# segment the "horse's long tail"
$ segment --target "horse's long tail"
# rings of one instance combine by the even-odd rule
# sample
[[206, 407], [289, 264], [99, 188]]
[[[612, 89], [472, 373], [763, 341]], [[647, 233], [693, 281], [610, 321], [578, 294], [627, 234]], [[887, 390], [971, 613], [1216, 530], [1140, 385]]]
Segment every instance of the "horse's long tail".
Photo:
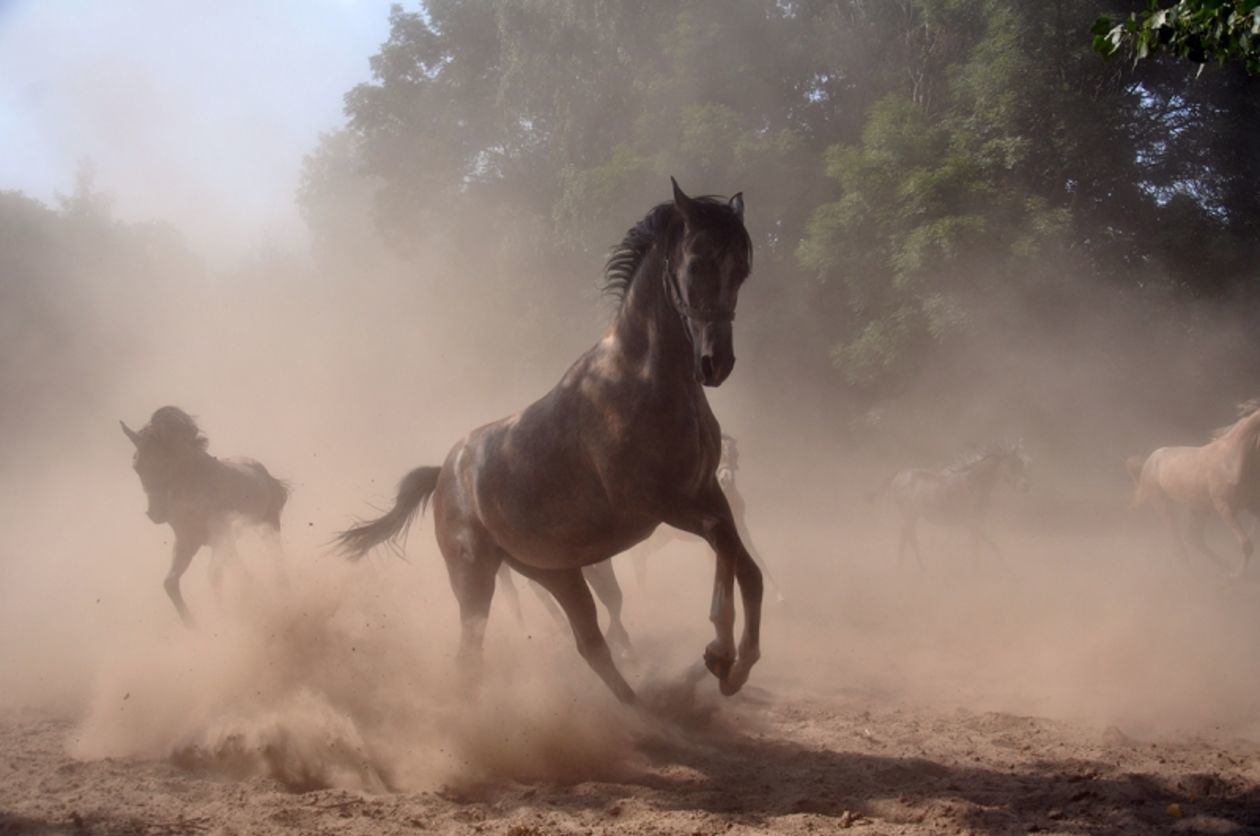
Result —
[[884, 478], [880, 484], [873, 490], [865, 494], [865, 500], [869, 503], [873, 502], [886, 492], [897, 474], [893, 473]]
[[435, 491], [441, 467], [419, 467], [408, 473], [400, 482], [394, 507], [378, 519], [364, 523], [339, 534], [334, 541], [351, 560], [357, 560], [377, 545], [388, 542], [396, 544], [405, 539], [406, 533], [417, 514], [423, 511]]

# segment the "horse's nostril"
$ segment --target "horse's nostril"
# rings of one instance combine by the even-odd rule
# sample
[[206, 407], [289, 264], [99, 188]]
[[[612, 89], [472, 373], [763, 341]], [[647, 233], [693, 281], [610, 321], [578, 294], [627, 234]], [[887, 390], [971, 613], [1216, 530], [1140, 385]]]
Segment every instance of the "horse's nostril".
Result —
[[701, 370], [703, 378], [706, 380], [712, 379], [714, 371], [714, 365], [713, 358], [709, 355], [704, 355], [701, 359]]

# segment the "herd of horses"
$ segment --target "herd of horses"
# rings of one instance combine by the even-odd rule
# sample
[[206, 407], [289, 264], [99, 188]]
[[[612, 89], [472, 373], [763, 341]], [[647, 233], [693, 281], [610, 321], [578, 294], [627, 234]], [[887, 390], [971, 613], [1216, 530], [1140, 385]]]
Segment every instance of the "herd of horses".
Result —
[[[432, 503], [436, 536], [460, 610], [459, 666], [475, 678], [496, 583], [516, 599], [512, 573], [526, 577], [568, 619], [580, 654], [620, 701], [633, 702], [634, 692], [621, 674], [598, 620], [592, 588], [611, 616], [608, 639], [628, 651], [630, 642], [620, 618], [622, 594], [609, 559], [643, 542], [662, 525], [706, 542], [716, 556], [710, 615], [716, 637], [703, 649], [704, 662], [726, 696], [740, 691], [758, 658], [765, 565], [752, 548], [735, 479], [737, 454], [733, 439], [722, 434], [703, 389], [722, 385], [734, 368], [733, 325], [740, 289], [752, 271], [753, 244], [743, 222], [744, 198], [690, 197], [672, 179], [673, 199], [652, 209], [612, 252], [605, 269], [605, 288], [620, 301], [607, 334], [573, 364], [553, 389], [518, 413], [473, 430], [455, 443], [442, 464], [415, 468], [402, 477], [392, 509], [337, 536], [336, 544], [355, 560], [381, 544], [399, 545], [412, 521]], [[255, 523], [277, 539], [289, 487], [253, 460], [219, 460], [207, 452], [207, 442], [191, 415], [166, 405], [139, 432], [121, 425], [135, 447], [134, 466], [148, 499], [150, 520], [171, 525], [175, 538], [166, 590], [184, 624], [194, 623], [180, 593], [180, 579], [202, 546], [213, 548], [211, 581], [217, 595], [224, 567], [234, 561], [233, 520]], [[1202, 537], [1207, 516], [1215, 512], [1236, 535], [1242, 551], [1241, 575], [1253, 548], [1237, 514], [1260, 511], [1256, 468], [1260, 443], [1260, 402], [1253, 402], [1239, 420], [1202, 447], [1165, 447], [1129, 464], [1137, 482], [1136, 501], [1159, 507], [1181, 543], [1174, 507], [1190, 508], [1190, 542], [1215, 559]], [[945, 470], [911, 469], [892, 475], [871, 498], [887, 492], [902, 516], [898, 562], [909, 548], [922, 566], [916, 528], [919, 520], [967, 527], [977, 560], [983, 548], [1001, 554], [982, 526], [994, 491], [1000, 483], [1028, 489], [1028, 458], [1019, 444], [986, 449]], [[742, 636], [735, 638], [735, 587], [744, 608]]]

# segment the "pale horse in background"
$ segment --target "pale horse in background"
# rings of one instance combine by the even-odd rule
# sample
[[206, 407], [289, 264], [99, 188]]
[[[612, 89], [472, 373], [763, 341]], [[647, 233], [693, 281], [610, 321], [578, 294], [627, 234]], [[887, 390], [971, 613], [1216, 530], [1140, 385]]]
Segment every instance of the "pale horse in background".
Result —
[[982, 547], [987, 547], [1002, 562], [1002, 551], [984, 528], [993, 492], [999, 483], [1007, 483], [1023, 493], [1029, 489], [1029, 459], [1020, 443], [986, 449], [942, 470], [907, 469], [893, 475], [867, 497], [871, 502], [886, 491], [890, 494], [902, 518], [898, 550], [898, 566], [903, 565], [907, 547], [912, 550], [920, 568], [924, 568], [917, 533], [919, 519], [940, 525], [966, 527], [971, 534], [973, 563], [979, 565]]
[[1187, 531], [1190, 540], [1197, 550], [1225, 569], [1229, 566], [1207, 544], [1204, 535], [1208, 519], [1213, 512], [1223, 521], [1237, 540], [1242, 560], [1231, 574], [1235, 578], [1243, 577], [1255, 546], [1238, 518], [1243, 511], [1260, 517], [1260, 399], [1253, 399], [1238, 405], [1240, 417], [1235, 423], [1215, 431], [1207, 444], [1195, 447], [1161, 447], [1145, 458], [1131, 457], [1127, 462], [1137, 482], [1132, 506], [1154, 506], [1165, 520], [1183, 559], [1189, 559], [1176, 517], [1175, 506], [1183, 506], [1189, 511]]
[[[773, 595], [776, 603], [783, 603], [786, 598], [781, 586], [774, 577], [753, 541], [746, 522], [746, 503], [736, 484], [736, 474], [739, 468], [739, 453], [736, 440], [733, 436], [722, 433], [721, 455], [716, 475], [720, 486], [727, 497], [738, 531], [750, 555], [761, 570], [769, 592]], [[670, 527], [662, 527], [648, 540], [630, 551], [638, 586], [643, 587], [647, 581], [647, 559], [673, 543], [704, 543], [700, 538]]]
[[277, 551], [279, 547], [280, 515], [290, 493], [286, 482], [274, 478], [262, 464], [250, 459], [221, 460], [207, 453], [208, 441], [192, 417], [176, 406], [163, 406], [154, 412], [148, 424], [136, 432], [120, 421], [123, 431], [136, 447], [132, 465], [148, 498], [147, 516], [156, 524], [169, 524], [174, 532], [172, 563], [163, 585], [185, 626], [196, 626], [181, 594], [180, 581], [197, 552], [205, 545], [211, 545], [210, 581], [216, 600], [220, 599], [223, 573], [227, 565], [237, 561], [233, 523], [238, 520], [262, 526]]

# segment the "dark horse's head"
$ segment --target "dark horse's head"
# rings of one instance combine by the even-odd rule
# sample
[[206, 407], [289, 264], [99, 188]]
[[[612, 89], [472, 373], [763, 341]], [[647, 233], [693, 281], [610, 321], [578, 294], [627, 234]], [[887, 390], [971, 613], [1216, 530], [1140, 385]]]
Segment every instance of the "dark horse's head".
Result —
[[727, 200], [688, 197], [672, 178], [674, 207], [682, 220], [682, 233], [671, 245], [665, 265], [665, 279], [674, 307], [682, 317], [693, 349], [694, 374], [697, 381], [707, 386], [719, 386], [734, 368], [733, 325], [739, 289], [751, 272], [752, 244], [743, 222], [744, 201], [740, 192]]
[[208, 442], [192, 417], [178, 407], [166, 406], [155, 411], [148, 424], [139, 431], [134, 431], [121, 421], [122, 430], [136, 447], [132, 463], [148, 499], [147, 515], [155, 524], [168, 521], [168, 503], [171, 492], [189, 455], [204, 452]]
[[[656, 206], [612, 252], [605, 270], [607, 291], [624, 299], [640, 273], [643, 281], [662, 281], [666, 302], [681, 319], [683, 332], [691, 349], [692, 372], [696, 381], [708, 386], [719, 386], [729, 375], [734, 367], [733, 324], [738, 294], [751, 269], [752, 243], [743, 221], [744, 202], [741, 193], [729, 198], [689, 197], [671, 177], [674, 201]], [[659, 259], [647, 258], [654, 251]], [[641, 269], [648, 265], [656, 269]]]

